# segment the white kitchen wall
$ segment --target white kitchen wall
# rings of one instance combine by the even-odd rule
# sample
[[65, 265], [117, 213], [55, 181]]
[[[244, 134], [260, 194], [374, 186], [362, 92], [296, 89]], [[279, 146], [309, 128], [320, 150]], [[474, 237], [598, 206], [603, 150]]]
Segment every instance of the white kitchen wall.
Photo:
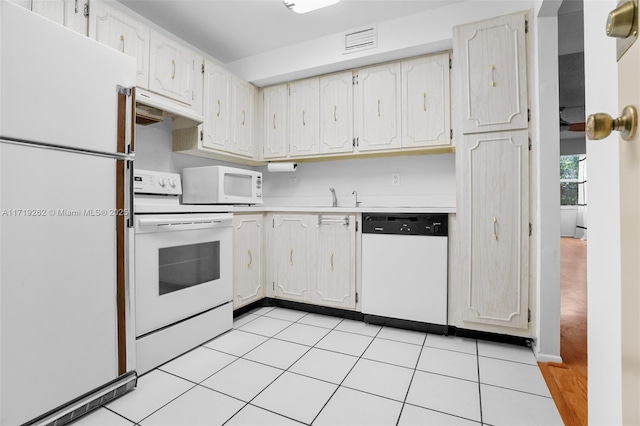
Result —
[[[355, 159], [320, 162], [300, 163], [295, 172], [273, 173], [267, 171], [265, 166], [257, 169], [263, 172], [264, 187], [263, 192], [266, 205], [291, 206], [331, 206], [332, 199], [329, 187], [335, 188], [339, 206], [354, 207], [355, 197], [351, 192], [356, 191], [363, 207], [371, 206], [414, 207], [455, 207], [455, 171], [453, 154], [436, 154], [377, 158]], [[392, 173], [400, 173], [399, 186], [392, 185]]]
[[576, 229], [578, 210], [578, 206], [560, 206], [561, 230], [561, 237], [574, 237]]
[[[455, 206], [455, 174], [453, 154], [422, 155], [300, 163], [295, 173], [270, 173], [263, 167], [252, 167], [172, 152], [172, 129], [170, 120], [147, 126], [136, 126], [136, 154], [135, 167], [139, 169], [181, 173], [183, 168], [213, 165], [224, 165], [262, 171], [264, 183], [263, 194], [266, 205], [279, 206], [331, 206], [332, 200], [328, 187], [335, 187], [340, 206], [353, 206], [355, 201], [352, 191], [356, 190], [363, 207], [368, 206], [418, 207], [422, 206], [451, 208]], [[392, 186], [391, 173], [400, 173], [400, 185]], [[291, 183], [290, 178], [295, 179], [295, 184]]]
[[234, 165], [224, 162], [205, 158], [182, 154], [172, 152], [172, 125], [170, 119], [165, 119], [163, 122], [146, 126], [136, 125], [136, 131], [135, 152], [136, 156], [135, 163], [135, 168], [145, 170], [149, 170], [166, 172], [181, 173], [183, 168], [214, 165]]

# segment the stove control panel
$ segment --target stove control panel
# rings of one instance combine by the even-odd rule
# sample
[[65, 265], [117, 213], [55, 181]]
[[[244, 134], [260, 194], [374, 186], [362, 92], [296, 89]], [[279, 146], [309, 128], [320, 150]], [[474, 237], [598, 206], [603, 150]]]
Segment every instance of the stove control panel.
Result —
[[135, 169], [134, 174], [134, 180], [133, 185], [134, 193], [139, 194], [168, 195], [182, 195], [182, 189], [180, 175], [175, 173], [160, 172]]

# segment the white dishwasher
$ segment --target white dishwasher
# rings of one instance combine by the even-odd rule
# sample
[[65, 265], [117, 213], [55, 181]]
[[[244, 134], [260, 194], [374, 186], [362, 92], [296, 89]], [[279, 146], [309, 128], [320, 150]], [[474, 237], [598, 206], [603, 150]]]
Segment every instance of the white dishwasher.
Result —
[[362, 311], [365, 316], [374, 316], [441, 325], [447, 325], [448, 229], [448, 214], [393, 214], [363, 213], [362, 230]]

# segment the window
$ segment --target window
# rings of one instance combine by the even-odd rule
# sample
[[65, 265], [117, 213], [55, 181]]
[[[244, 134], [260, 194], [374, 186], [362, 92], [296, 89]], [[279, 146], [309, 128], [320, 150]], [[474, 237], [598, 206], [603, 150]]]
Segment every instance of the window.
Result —
[[579, 156], [576, 155], [560, 156], [560, 204], [563, 206], [578, 206], [578, 198]]

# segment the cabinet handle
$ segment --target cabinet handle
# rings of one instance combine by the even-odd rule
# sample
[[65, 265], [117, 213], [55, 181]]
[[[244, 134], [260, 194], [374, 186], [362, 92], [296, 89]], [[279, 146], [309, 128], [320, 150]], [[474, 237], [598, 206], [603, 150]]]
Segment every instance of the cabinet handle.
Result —
[[495, 76], [495, 72], [496, 68], [495, 65], [491, 65], [491, 87], [495, 87], [496, 85]]
[[243, 115], [242, 126], [246, 125], [245, 124], [245, 118], [246, 118], [245, 114], [245, 110], [243, 108], [242, 113]]
[[302, 118], [303, 126], [306, 126], [305, 116], [305, 112], [303, 109], [302, 114]]
[[290, 265], [293, 266], [293, 254], [294, 250], [292, 249], [290, 249]]
[[423, 92], [423, 111], [427, 111], [427, 96], [426, 92]]
[[381, 101], [379, 98], [377, 101], [378, 115], [379, 118], [381, 116], [380, 107]]
[[249, 262], [247, 266], [249, 270], [250, 268], [251, 270], [252, 264], [252, 255], [251, 250], [248, 250]]
[[331, 270], [333, 273], [334, 269], [334, 252], [332, 252], [331, 255], [331, 261], [330, 259], [331, 266]]
[[221, 109], [221, 104], [220, 100], [217, 100], [218, 110], [217, 115], [216, 113], [217, 117], [220, 117]]
[[276, 114], [274, 114], [273, 117], [273, 128], [275, 131], [276, 127]]
[[337, 122], [337, 105], [334, 105], [334, 121]]
[[125, 39], [124, 35], [121, 34], [120, 39], [122, 43], [122, 48], [121, 52], [124, 53], [125, 49]]
[[173, 69], [171, 78], [172, 80], [175, 79], [175, 74], [176, 70], [175, 59], [172, 59], [172, 63]]
[[498, 222], [497, 217], [494, 216], [493, 219], [494, 234], [493, 236], [494, 240], [498, 241]]

